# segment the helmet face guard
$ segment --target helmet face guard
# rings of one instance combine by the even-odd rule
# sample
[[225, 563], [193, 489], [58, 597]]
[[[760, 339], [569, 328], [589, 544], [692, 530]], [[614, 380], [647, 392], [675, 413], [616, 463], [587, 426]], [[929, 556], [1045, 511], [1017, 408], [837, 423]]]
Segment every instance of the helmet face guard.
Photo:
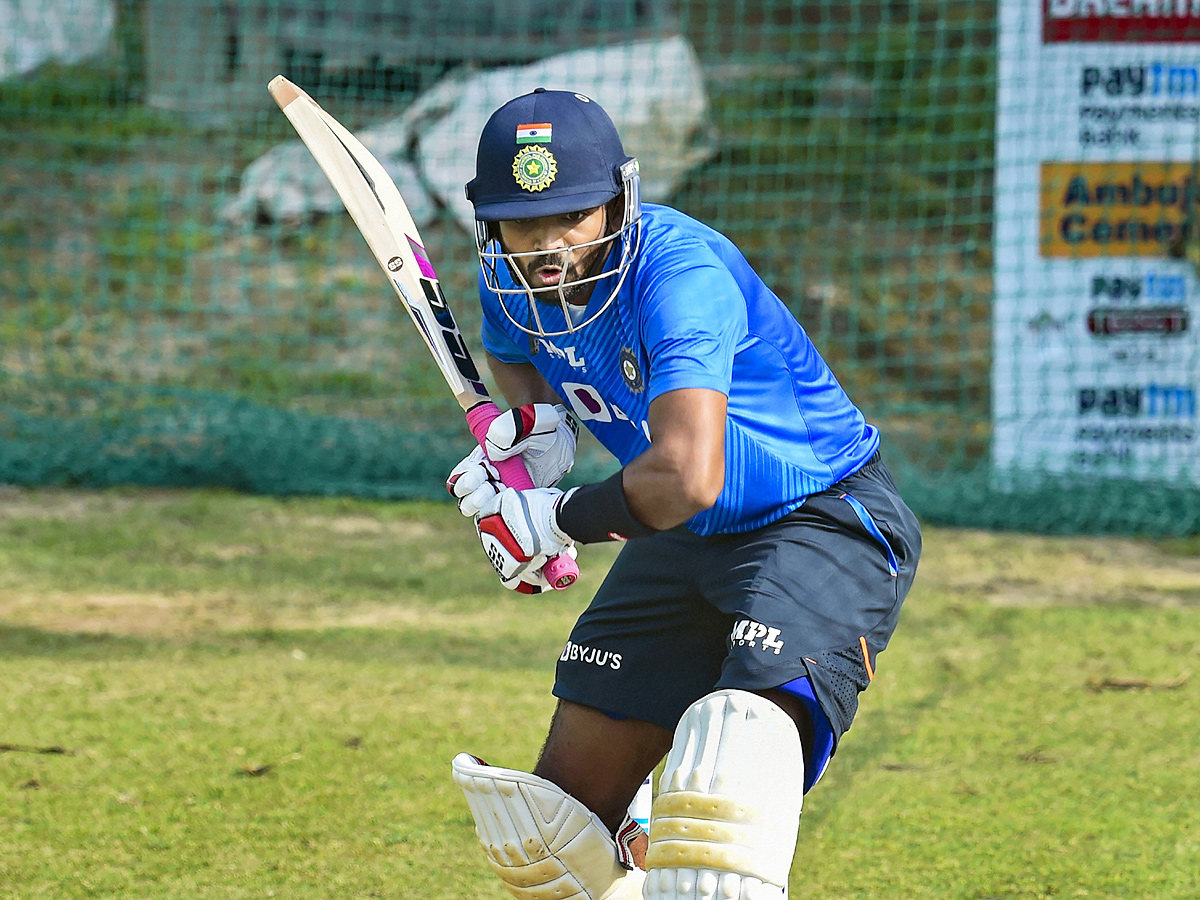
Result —
[[[624, 198], [624, 210], [620, 228], [597, 239], [565, 248], [566, 260], [562, 268], [568, 272], [572, 261], [583, 257], [593, 248], [602, 247], [598, 261], [600, 270], [578, 279], [538, 288], [531, 287], [525, 277], [520, 263], [528, 259], [545, 256], [545, 249], [515, 253], [506, 251], [495, 233], [492, 222], [477, 219], [475, 225], [476, 244], [486, 287], [498, 296], [503, 312], [510, 323], [525, 333], [535, 337], [552, 337], [573, 333], [594, 321], [606, 311], [616, 298], [640, 244], [641, 234], [640, 180], [637, 160], [630, 158], [620, 165], [619, 172]], [[607, 295], [582, 322], [575, 322], [566, 291], [582, 285], [607, 288]], [[550, 323], [544, 323], [540, 307], [556, 308], [561, 314], [561, 328], [556, 314]], [[513, 287], [507, 287], [500, 273], [506, 269]], [[600, 285], [611, 280], [611, 286]]]
[[[611, 305], [626, 277], [641, 241], [641, 207], [638, 162], [625, 153], [616, 127], [601, 106], [582, 94], [538, 88], [507, 103], [493, 113], [482, 130], [477, 152], [475, 178], [466, 185], [466, 196], [475, 209], [477, 250], [487, 288], [498, 296], [505, 315], [516, 328], [535, 337], [566, 335], [592, 322]], [[533, 289], [521, 266], [547, 251], [509, 253], [502, 245], [496, 223], [592, 210], [624, 196], [624, 214], [608, 216], [604, 237], [555, 251], [556, 256], [566, 258], [560, 283]], [[574, 320], [581, 312], [567, 300], [581, 285], [587, 288], [589, 313], [583, 323]], [[583, 259], [596, 252], [595, 264], [574, 281], [565, 281], [572, 262]]]

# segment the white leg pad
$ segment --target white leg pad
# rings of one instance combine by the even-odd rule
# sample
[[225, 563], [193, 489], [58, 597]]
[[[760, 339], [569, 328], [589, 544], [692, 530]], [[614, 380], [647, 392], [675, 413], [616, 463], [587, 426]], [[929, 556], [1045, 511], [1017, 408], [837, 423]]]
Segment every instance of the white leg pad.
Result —
[[487, 765], [469, 754], [461, 753], [452, 761], [453, 778], [463, 791], [476, 825], [476, 834], [487, 855], [488, 862], [510, 892], [521, 900], [641, 900], [645, 873], [639, 869], [627, 870], [618, 863], [616, 843], [604, 824], [581, 803], [550, 782], [532, 774]]
[[796, 843], [803, 796], [803, 753], [798, 731], [790, 716], [771, 701], [747, 691], [723, 690], [704, 696], [686, 711], [676, 729], [652, 812], [644, 900], [782, 900], [787, 897], [788, 876]]

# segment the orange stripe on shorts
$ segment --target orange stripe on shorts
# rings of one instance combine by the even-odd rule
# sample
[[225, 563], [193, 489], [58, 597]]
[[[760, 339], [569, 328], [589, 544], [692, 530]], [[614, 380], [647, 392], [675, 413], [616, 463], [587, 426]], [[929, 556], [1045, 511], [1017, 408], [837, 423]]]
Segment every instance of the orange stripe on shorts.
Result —
[[870, 661], [868, 645], [865, 636], [860, 636], [860, 644], [863, 655], [869, 682], [873, 682], [874, 676], [874, 671]]

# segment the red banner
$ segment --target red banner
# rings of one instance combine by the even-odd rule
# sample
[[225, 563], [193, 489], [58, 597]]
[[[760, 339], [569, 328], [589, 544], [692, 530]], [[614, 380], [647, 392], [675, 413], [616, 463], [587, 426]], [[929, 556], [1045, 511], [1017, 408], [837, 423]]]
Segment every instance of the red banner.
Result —
[[1043, 43], [1076, 42], [1144, 43], [1159, 42], [1200, 42], [1200, 0], [1044, 0], [1044, 13], [1042, 35]]

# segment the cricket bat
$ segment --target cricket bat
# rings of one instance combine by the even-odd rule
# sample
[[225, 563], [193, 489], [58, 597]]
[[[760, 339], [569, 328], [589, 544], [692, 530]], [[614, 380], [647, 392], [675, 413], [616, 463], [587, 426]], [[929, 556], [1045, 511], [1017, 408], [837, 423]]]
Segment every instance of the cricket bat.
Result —
[[[308, 94], [280, 74], [268, 84], [268, 90], [334, 187], [409, 316], [466, 416], [469, 429], [483, 447], [488, 425], [502, 413], [488, 394], [444, 296], [440, 283], [408, 208], [390, 176], [374, 156], [349, 131], [321, 107]], [[565, 553], [548, 561], [541, 571], [553, 588], [560, 591], [574, 583], [578, 576], [577, 564]], [[520, 457], [501, 461], [492, 461], [505, 485], [521, 490], [535, 487]]]

